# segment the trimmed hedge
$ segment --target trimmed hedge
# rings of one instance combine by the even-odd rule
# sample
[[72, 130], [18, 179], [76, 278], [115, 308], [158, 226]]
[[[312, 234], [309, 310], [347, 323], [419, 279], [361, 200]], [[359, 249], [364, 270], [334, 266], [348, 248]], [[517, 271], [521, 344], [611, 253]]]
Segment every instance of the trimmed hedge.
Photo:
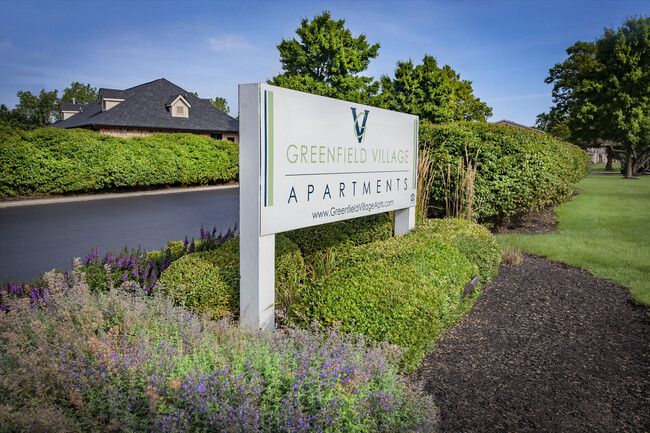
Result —
[[[175, 261], [162, 274], [154, 290], [161, 291], [172, 299], [174, 303], [182, 305], [214, 318], [219, 318], [229, 314], [239, 316], [239, 293], [240, 281], [239, 258], [239, 237], [235, 237], [216, 250], [200, 252], [185, 256]], [[287, 238], [277, 234], [275, 251], [276, 269], [276, 287], [287, 288], [295, 288], [304, 278], [305, 267], [299, 248]]]
[[119, 188], [143, 187], [158, 185], [192, 185], [232, 181], [238, 178], [238, 144], [225, 140], [216, 140], [191, 134], [155, 134], [147, 137], [119, 138], [81, 129], [71, 130], [48, 128], [26, 131], [2, 127], [0, 133], [0, 196], [77, 193]]
[[589, 162], [589, 156], [576, 146], [558, 140], [549, 135], [507, 126], [473, 122], [461, 122], [439, 125], [422, 122], [420, 126], [420, 143], [422, 151], [429, 152], [433, 160], [432, 170], [435, 170], [435, 179], [431, 194], [431, 205], [437, 214], [444, 213], [444, 185], [439, 180], [449, 165], [454, 178], [459, 157], [465, 159], [466, 151], [473, 160], [478, 151], [475, 185], [475, 219], [500, 225], [511, 216], [537, 210], [566, 201], [572, 194], [574, 184], [586, 176]]
[[386, 341], [407, 348], [401, 360], [402, 365], [409, 367], [415, 366], [433, 345], [435, 339], [442, 329], [456, 322], [466, 307], [462, 294], [464, 285], [470, 281], [476, 269], [459, 251], [437, 239], [406, 235], [399, 237], [351, 248], [346, 251], [339, 251], [335, 259], [337, 263], [331, 272], [308, 283], [292, 306], [291, 317], [298, 323], [305, 325], [314, 320], [329, 326], [338, 324], [343, 331], [360, 333], [376, 341]]
[[284, 233], [290, 239], [297, 244], [305, 257], [326, 251], [331, 248], [349, 243], [353, 245], [363, 245], [378, 240], [389, 239], [393, 233], [392, 221], [386, 212], [363, 217], [304, 228]]
[[[218, 318], [227, 313], [239, 316], [239, 236], [213, 251], [199, 252], [177, 259], [162, 273], [155, 290], [161, 290], [173, 299], [175, 303], [182, 304], [195, 310]], [[285, 315], [302, 288], [309, 268], [314, 267], [305, 265], [303, 254], [315, 261], [314, 257], [332, 247], [346, 245], [355, 245], [371, 242], [376, 239], [388, 239], [392, 234], [392, 223], [387, 214], [378, 214], [360, 218], [312, 227], [276, 235], [275, 268], [276, 306]], [[171, 249], [182, 247], [181, 243], [169, 242]]]
[[359, 332], [376, 341], [386, 341], [405, 347], [406, 351], [400, 361], [406, 369], [413, 369], [431, 347], [442, 330], [456, 323], [468, 309], [479, 294], [478, 289], [473, 296], [464, 297], [464, 286], [474, 277], [478, 275], [485, 284], [497, 273], [500, 260], [500, 250], [494, 237], [482, 226], [464, 220], [447, 219], [423, 221], [412, 233], [355, 247], [336, 250], [328, 273], [314, 273], [314, 279], [308, 282], [290, 309], [292, 320], [303, 325], [315, 320], [327, 325], [337, 324], [345, 331]]
[[473, 276], [478, 276], [482, 282], [489, 282], [498, 272], [499, 265], [501, 261], [501, 249], [495, 239], [484, 226], [476, 224], [464, 219], [429, 219], [421, 222], [416, 228], [412, 235], [418, 238], [426, 238], [433, 237], [457, 249], [473, 264], [477, 266], [478, 273]]

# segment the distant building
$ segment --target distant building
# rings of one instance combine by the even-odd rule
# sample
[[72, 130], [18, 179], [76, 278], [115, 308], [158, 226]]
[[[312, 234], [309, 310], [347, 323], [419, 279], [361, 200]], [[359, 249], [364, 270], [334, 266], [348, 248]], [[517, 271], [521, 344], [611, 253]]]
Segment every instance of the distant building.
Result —
[[504, 120], [496, 121], [498, 122], [493, 122], [493, 124], [498, 125], [504, 125], [518, 128], [523, 129], [534, 131], [539, 133], [546, 134], [544, 131], [530, 127], [511, 121], [503, 119]]
[[98, 100], [85, 105], [61, 103], [59, 107], [61, 116], [61, 120], [49, 126], [59, 128], [84, 128], [94, 130], [104, 134], [121, 137], [145, 136], [155, 133], [188, 133], [239, 142], [239, 125], [238, 120], [212, 106], [208, 99], [202, 99], [163, 78], [124, 90], [100, 88]]

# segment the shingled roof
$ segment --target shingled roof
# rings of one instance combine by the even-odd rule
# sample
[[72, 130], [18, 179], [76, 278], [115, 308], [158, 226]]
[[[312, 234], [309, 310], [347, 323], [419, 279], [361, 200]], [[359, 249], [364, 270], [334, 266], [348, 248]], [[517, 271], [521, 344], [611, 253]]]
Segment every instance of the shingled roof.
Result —
[[[208, 99], [201, 99], [165, 79], [160, 79], [124, 90], [110, 89], [99, 89], [99, 99], [81, 107], [79, 113], [50, 125], [59, 128], [75, 128], [79, 127], [92, 128], [108, 127], [201, 132], [238, 132], [239, 125], [237, 120], [223, 112], [213, 107]], [[173, 117], [168, 105], [170, 100], [175, 100], [180, 94], [190, 105], [188, 117]], [[102, 111], [101, 98], [124, 99], [121, 103], [107, 110]]]
[[524, 125], [505, 119], [496, 122], [492, 122], [496, 125], [503, 125], [508, 126], [534, 131], [543, 134], [547, 134], [544, 131]]

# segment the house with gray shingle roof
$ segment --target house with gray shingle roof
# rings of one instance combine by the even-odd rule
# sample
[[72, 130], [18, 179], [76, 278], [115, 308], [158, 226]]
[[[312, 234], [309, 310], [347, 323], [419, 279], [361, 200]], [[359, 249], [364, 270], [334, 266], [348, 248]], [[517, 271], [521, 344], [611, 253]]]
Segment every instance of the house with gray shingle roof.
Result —
[[190, 133], [238, 142], [238, 120], [212, 106], [210, 100], [200, 98], [163, 78], [124, 90], [100, 88], [98, 99], [86, 105], [60, 103], [61, 120], [49, 126], [60, 128], [82, 128], [91, 129], [104, 134], [122, 137], [142, 136], [157, 133]]

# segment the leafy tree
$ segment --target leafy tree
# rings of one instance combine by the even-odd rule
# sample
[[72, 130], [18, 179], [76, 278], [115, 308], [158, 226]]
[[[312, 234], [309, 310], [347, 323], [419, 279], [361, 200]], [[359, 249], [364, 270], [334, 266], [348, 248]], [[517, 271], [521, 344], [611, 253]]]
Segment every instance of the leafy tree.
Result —
[[91, 87], [90, 84], [84, 84], [75, 81], [71, 83], [70, 87], [65, 88], [63, 94], [60, 99], [60, 102], [68, 103], [85, 104], [95, 101], [98, 97], [98, 93], [97, 88]]
[[19, 113], [15, 109], [9, 110], [5, 104], [0, 104], [0, 126], [9, 126], [14, 128], [29, 129], [31, 126], [28, 119]]
[[374, 98], [373, 104], [381, 107], [409, 113], [416, 115], [423, 119], [433, 123], [442, 123], [461, 120], [473, 120], [484, 121], [492, 114], [492, 109], [485, 103], [473, 95], [471, 81], [460, 79], [460, 75], [447, 65], [440, 68], [435, 58], [426, 54], [421, 65], [414, 65], [411, 60], [398, 62], [393, 79], [386, 75], [381, 77], [381, 94]]
[[641, 174], [650, 161], [650, 98], [647, 93], [650, 88], [650, 17], [628, 18], [618, 30], [605, 29], [604, 34], [593, 42], [577, 42], [567, 49], [568, 58], [550, 69], [546, 82], [553, 83], [553, 110], [566, 117], [572, 140], [579, 143], [597, 144], [611, 141], [625, 157], [625, 178], [631, 178], [636, 174]]
[[556, 110], [551, 109], [547, 114], [546, 112], [539, 114], [536, 118], [536, 122], [535, 127], [559, 139], [566, 141], [570, 141], [571, 134], [567, 123], [567, 119], [566, 115], [563, 115]]
[[306, 18], [301, 20], [301, 26], [295, 31], [299, 39], [283, 40], [278, 46], [283, 72], [269, 80], [270, 84], [316, 94], [363, 103], [368, 103], [371, 97], [377, 92], [379, 84], [374, 82], [372, 78], [359, 75], [368, 68], [370, 60], [377, 56], [380, 43], [370, 45], [363, 34], [357, 37], [344, 27], [345, 20], [332, 20], [330, 12], [324, 11], [321, 15], [315, 16], [311, 21]]
[[19, 102], [15, 107], [16, 115], [26, 119], [30, 127], [42, 127], [46, 126], [52, 122], [58, 110], [58, 90], [48, 91], [42, 90], [38, 96], [33, 95], [30, 91], [25, 92], [21, 91], [18, 92]]
[[215, 97], [214, 99], [210, 99], [212, 106], [222, 111], [226, 114], [230, 112], [230, 108], [229, 107], [226, 99], [222, 97]]

